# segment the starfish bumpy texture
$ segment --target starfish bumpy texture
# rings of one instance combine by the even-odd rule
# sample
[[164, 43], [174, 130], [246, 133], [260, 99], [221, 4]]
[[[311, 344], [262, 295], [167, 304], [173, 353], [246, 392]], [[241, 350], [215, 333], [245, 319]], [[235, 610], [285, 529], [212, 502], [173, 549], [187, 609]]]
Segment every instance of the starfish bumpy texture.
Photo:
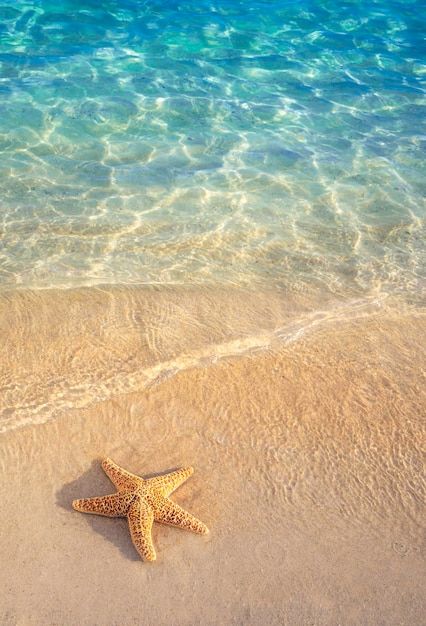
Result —
[[193, 467], [183, 468], [173, 472], [147, 479], [143, 479], [125, 470], [117, 465], [107, 457], [102, 463], [102, 468], [114, 484], [118, 490], [115, 494], [85, 499], [74, 500], [72, 504], [74, 509], [81, 512], [101, 515], [109, 517], [127, 517], [132, 540], [136, 549], [142, 558], [151, 561], [156, 560], [156, 555], [152, 540], [151, 531], [154, 521], [176, 526], [202, 534], [209, 533], [208, 528], [200, 521], [168, 498], [172, 492], [192, 475]]

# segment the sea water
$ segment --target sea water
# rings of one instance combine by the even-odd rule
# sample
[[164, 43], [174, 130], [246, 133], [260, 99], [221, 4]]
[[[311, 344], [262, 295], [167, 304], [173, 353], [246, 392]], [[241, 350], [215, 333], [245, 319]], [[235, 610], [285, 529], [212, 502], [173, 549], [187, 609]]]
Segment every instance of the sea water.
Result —
[[298, 1], [282, 0], [0, 0], [0, 284], [2, 288], [120, 284], [276, 286], [303, 292], [316, 289], [344, 297], [355, 294], [418, 293], [422, 288], [422, 222], [425, 213], [424, 196], [424, 50], [425, 4], [415, 0]]

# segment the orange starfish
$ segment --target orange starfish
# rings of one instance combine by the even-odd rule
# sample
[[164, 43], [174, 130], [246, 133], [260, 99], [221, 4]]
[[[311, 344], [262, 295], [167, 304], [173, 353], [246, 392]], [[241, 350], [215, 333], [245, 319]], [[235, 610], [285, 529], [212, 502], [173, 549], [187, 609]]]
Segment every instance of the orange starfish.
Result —
[[172, 492], [192, 475], [193, 467], [183, 468], [173, 472], [148, 479], [143, 479], [125, 470], [117, 465], [107, 457], [102, 463], [102, 467], [118, 490], [115, 494], [85, 499], [74, 500], [72, 504], [74, 509], [86, 513], [102, 515], [110, 517], [127, 517], [133, 543], [141, 557], [147, 560], [152, 561], [156, 559], [156, 555], [152, 540], [151, 531], [154, 521], [176, 526], [202, 534], [209, 533], [208, 528], [200, 521], [168, 498]]

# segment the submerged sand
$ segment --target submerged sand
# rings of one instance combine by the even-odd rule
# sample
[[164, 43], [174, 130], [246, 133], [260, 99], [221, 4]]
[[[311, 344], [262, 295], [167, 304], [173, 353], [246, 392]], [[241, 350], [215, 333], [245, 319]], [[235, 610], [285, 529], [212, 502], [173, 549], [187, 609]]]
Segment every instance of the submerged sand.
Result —
[[[0, 436], [1, 499], [0, 518], [0, 624], [118, 624], [325, 624], [418, 625], [424, 620], [424, 475], [423, 471], [425, 354], [421, 342], [426, 326], [423, 311], [375, 302], [352, 303], [352, 307], [307, 305], [300, 299], [287, 300], [277, 295], [206, 294], [127, 291], [121, 296], [109, 289], [91, 291], [24, 293], [2, 296], [0, 322], [4, 352], [0, 369], [3, 432]], [[106, 455], [133, 472], [145, 475], [193, 464], [196, 474], [172, 496], [209, 526], [211, 533], [206, 538], [156, 524], [153, 534], [158, 560], [153, 564], [141, 562], [131, 543], [125, 520], [86, 516], [71, 510], [72, 499], [111, 492], [113, 488], [98, 463]]]

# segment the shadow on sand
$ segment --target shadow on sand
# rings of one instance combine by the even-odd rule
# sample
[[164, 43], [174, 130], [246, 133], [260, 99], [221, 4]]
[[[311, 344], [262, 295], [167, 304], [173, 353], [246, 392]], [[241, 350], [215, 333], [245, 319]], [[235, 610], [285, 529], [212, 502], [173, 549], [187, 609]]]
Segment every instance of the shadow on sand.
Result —
[[56, 494], [56, 501], [58, 505], [75, 515], [82, 515], [91, 528], [119, 548], [124, 557], [132, 561], [139, 561], [141, 560], [134, 547], [131, 540], [126, 518], [111, 518], [77, 512], [72, 507], [72, 501], [75, 499], [104, 495], [115, 492], [116, 489], [103, 472], [100, 466], [99, 459], [92, 462], [91, 467], [83, 474], [73, 481], [63, 486]]

